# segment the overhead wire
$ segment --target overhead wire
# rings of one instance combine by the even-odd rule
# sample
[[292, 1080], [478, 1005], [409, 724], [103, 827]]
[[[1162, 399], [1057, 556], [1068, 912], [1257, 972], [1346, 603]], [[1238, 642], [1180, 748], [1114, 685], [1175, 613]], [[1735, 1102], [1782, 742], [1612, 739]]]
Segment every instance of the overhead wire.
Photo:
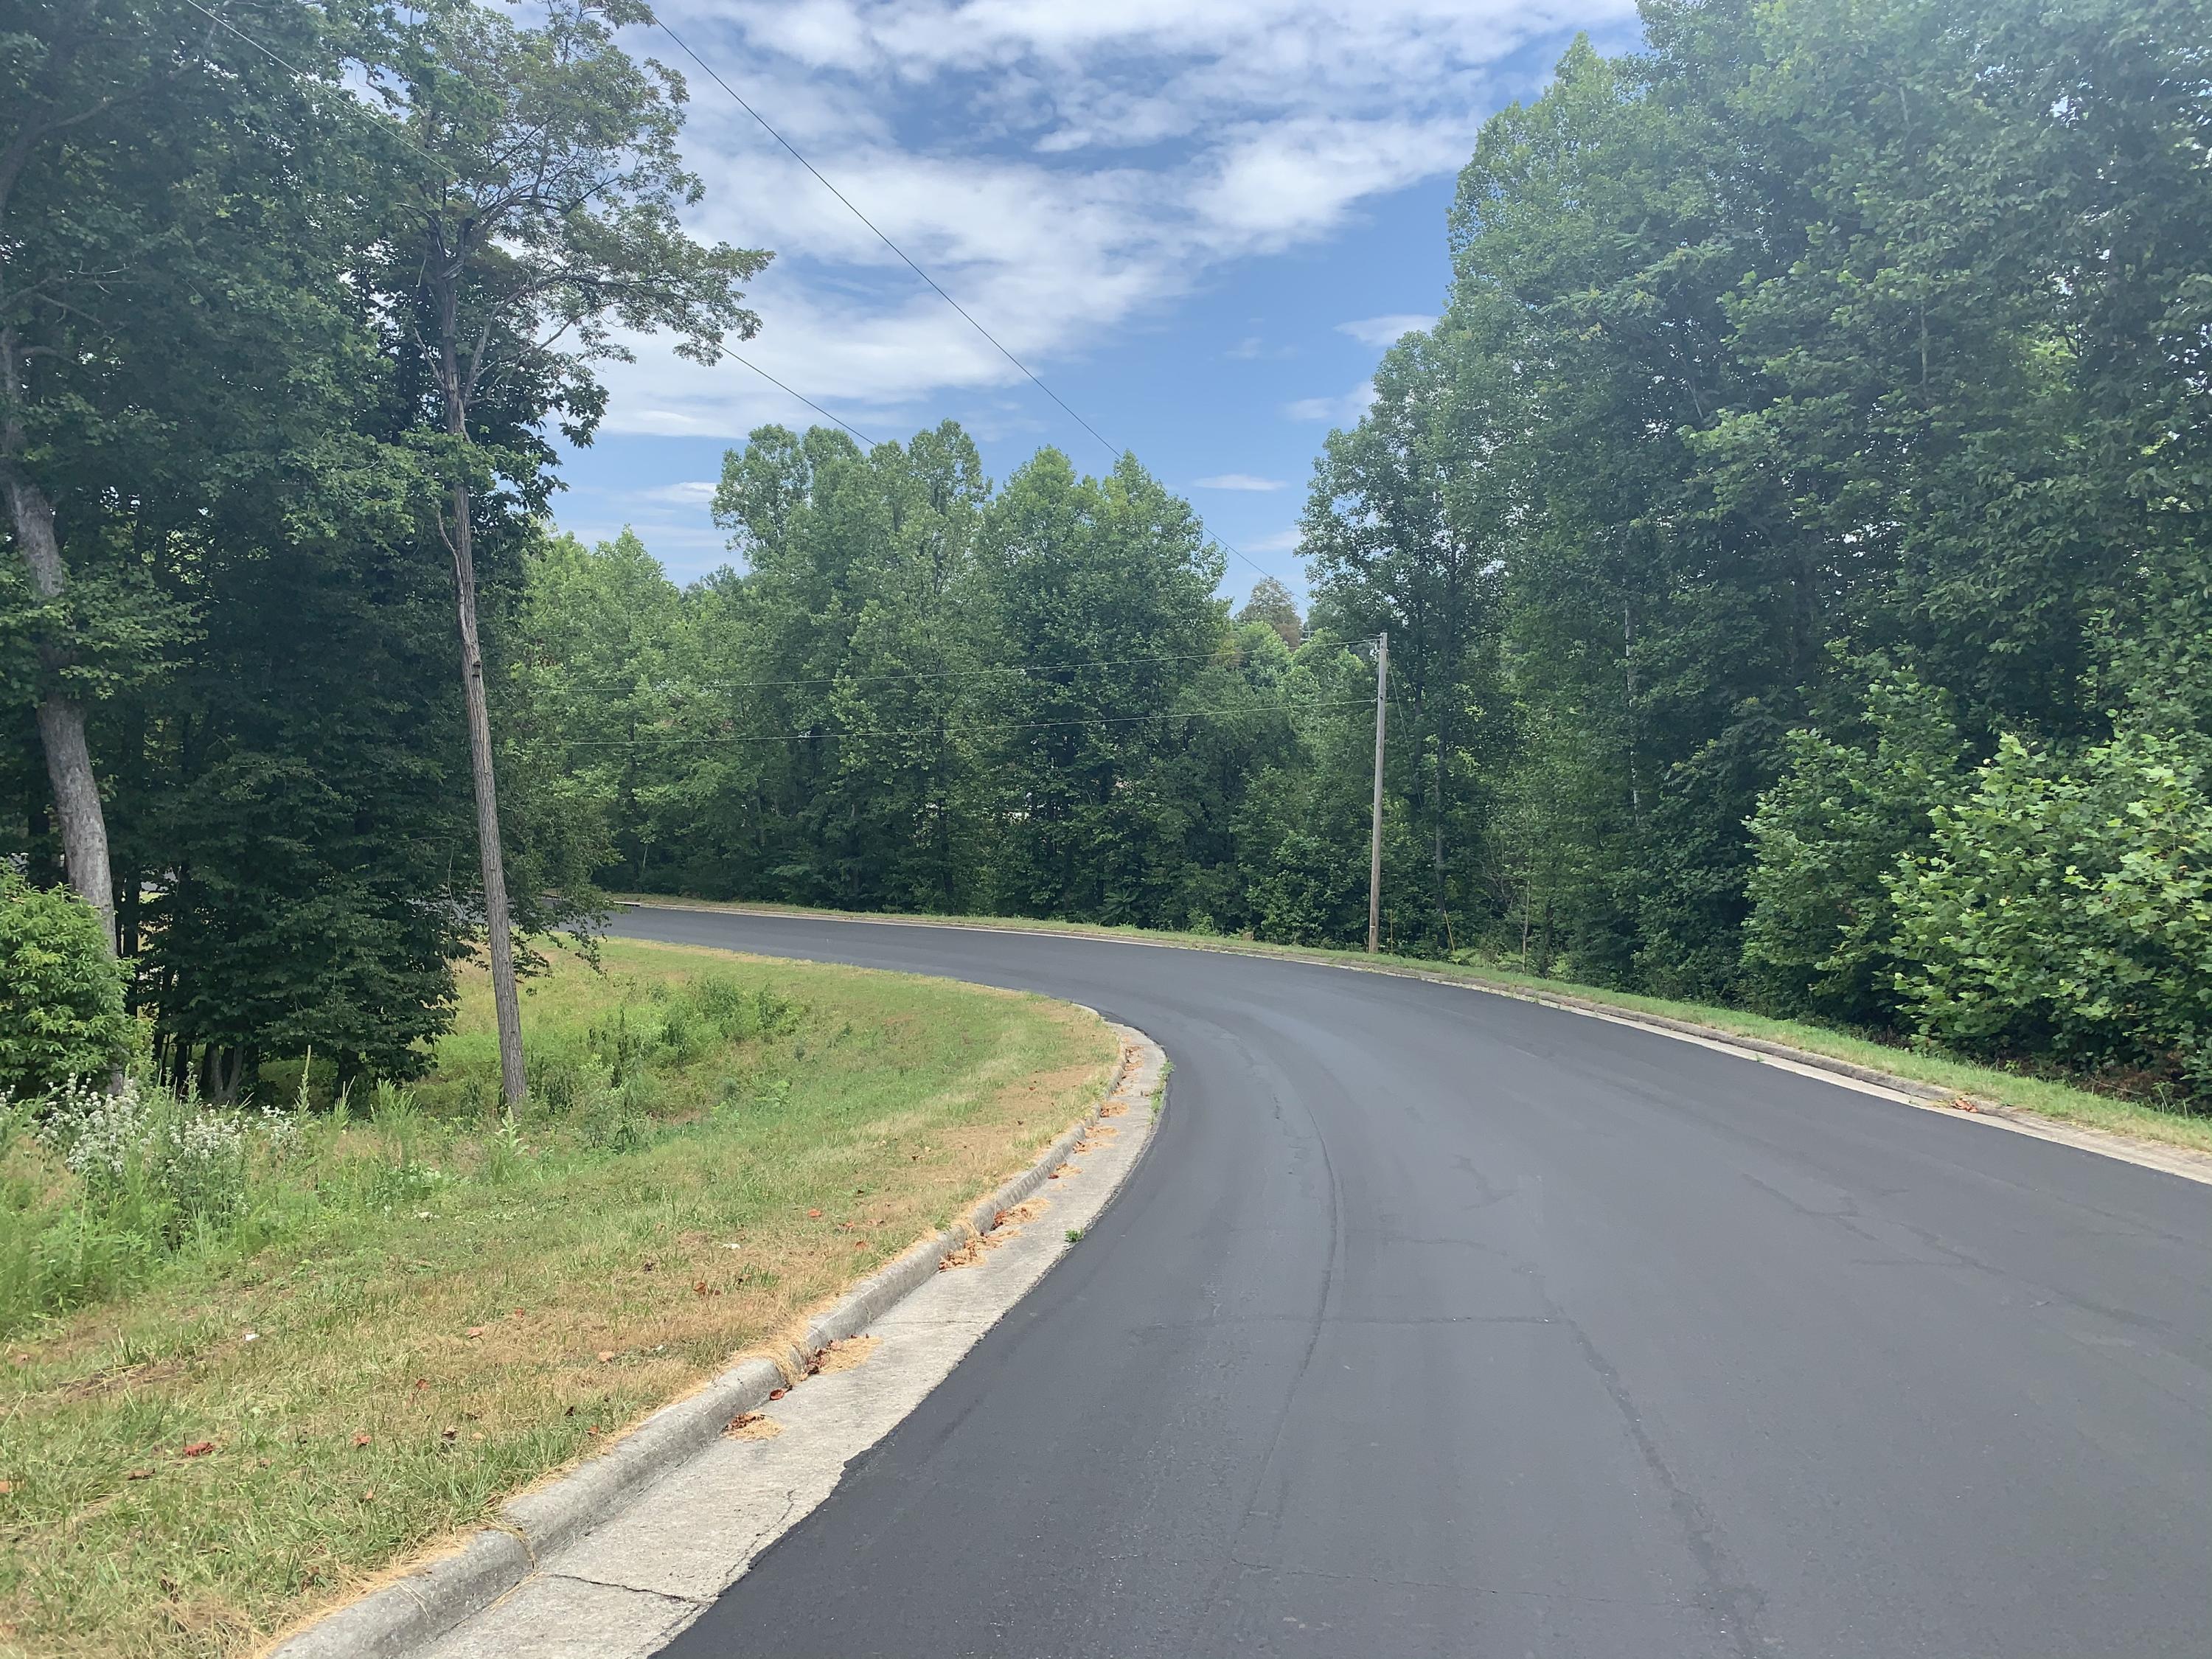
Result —
[[[873, 447], [876, 441], [741, 354], [725, 346], [718, 348], [722, 353], [825, 419], [830, 421], [867, 447]], [[296, 66], [231, 21], [196, 0], [184, 0], [188, 6], [300, 80], [314, 82], [318, 78]], [[392, 123], [385, 128], [443, 173], [451, 175], [450, 165], [401, 126]]]
[[[923, 282], [1021, 373], [1096, 441], [1118, 458], [1128, 451], [1109, 441], [1014, 354], [844, 194], [657, 14], [651, 20], [686, 56]], [[722, 347], [722, 353], [872, 448], [875, 442], [847, 422], [738, 352]], [[198, 0], [185, 0], [191, 8], [303, 82], [317, 79]], [[450, 164], [396, 125], [390, 130], [443, 173], [451, 173]], [[1271, 574], [1226, 539], [1209, 534], [1209, 539], [1266, 577]]]
[[[819, 184], [1000, 355], [1091, 436], [1118, 459], [1130, 451], [1111, 441], [1042, 379], [879, 227], [664, 20], [655, 13], [653, 23]], [[1271, 574], [1231, 544], [1216, 536], [1209, 538], [1265, 576]]]

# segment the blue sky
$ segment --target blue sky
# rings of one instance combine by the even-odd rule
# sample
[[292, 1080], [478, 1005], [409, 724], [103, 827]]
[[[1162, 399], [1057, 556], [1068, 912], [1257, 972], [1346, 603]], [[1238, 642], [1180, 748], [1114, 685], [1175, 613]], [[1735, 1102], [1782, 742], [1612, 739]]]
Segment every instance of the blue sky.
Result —
[[[1212, 532], [1303, 592], [1294, 532], [1315, 455], [1330, 427], [1355, 421], [1368, 377], [1391, 337], [1438, 310], [1449, 276], [1443, 228], [1455, 173], [1484, 116], [1537, 88], [1577, 27], [1613, 48], [1633, 40], [1634, 17], [1622, 0], [677, 0], [662, 12], [704, 58], [1085, 418], [1194, 503]], [[1109, 453], [1025, 380], [702, 76], [693, 70], [687, 150], [708, 191], [692, 221], [697, 234], [777, 252], [750, 296], [764, 325], [743, 354], [874, 439], [902, 438], [949, 415], [975, 434], [996, 479], [1051, 442], [1090, 471], [1110, 465]], [[609, 365], [610, 415], [595, 445], [565, 457], [558, 523], [590, 540], [632, 525], [679, 580], [727, 561], [706, 502], [725, 450], [765, 420], [799, 425], [819, 418], [733, 362], [704, 370], [644, 341], [634, 363]], [[641, 33], [630, 47], [692, 70], [664, 35]], [[1241, 596], [1256, 572], [1232, 557], [1224, 590]]]

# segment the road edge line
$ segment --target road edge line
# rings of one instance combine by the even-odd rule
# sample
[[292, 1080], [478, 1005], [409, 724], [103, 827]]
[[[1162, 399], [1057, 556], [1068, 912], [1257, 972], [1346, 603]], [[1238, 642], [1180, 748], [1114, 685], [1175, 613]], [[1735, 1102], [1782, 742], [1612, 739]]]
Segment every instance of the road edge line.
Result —
[[544, 1560], [615, 1517], [650, 1486], [716, 1443], [732, 1417], [766, 1404], [770, 1395], [802, 1379], [818, 1350], [860, 1332], [933, 1279], [944, 1261], [1044, 1185], [1129, 1082], [1152, 1068], [1156, 1090], [1164, 1094], [1165, 1055], [1146, 1034], [1121, 1022], [1105, 1021], [1121, 1046], [1106, 1086], [1078, 1121], [1051, 1141], [1030, 1164], [1007, 1179], [948, 1226], [921, 1239], [806, 1320], [805, 1342], [749, 1353], [692, 1392], [658, 1408], [596, 1456], [505, 1501], [494, 1521], [464, 1534], [453, 1547], [259, 1649], [260, 1659], [404, 1659], [495, 1603], [531, 1578]]

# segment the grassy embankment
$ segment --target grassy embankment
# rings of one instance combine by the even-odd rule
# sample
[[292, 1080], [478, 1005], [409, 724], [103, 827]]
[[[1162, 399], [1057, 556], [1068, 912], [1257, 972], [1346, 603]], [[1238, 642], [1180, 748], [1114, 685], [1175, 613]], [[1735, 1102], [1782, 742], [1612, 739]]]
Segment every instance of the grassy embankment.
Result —
[[[932, 921], [1160, 943], [1413, 974], [1534, 994], [1571, 996], [1635, 1012], [1652, 1013], [1700, 1024], [1720, 1033], [1756, 1037], [1870, 1067], [2051, 1119], [2162, 1145], [2212, 1152], [2212, 1117], [2078, 1087], [2061, 1079], [1980, 1064], [1946, 1054], [1877, 1041], [1806, 1022], [1771, 1018], [1743, 1011], [1626, 993], [1531, 975], [1497, 962], [1455, 963], [1322, 947], [1283, 945], [1240, 938], [1133, 927], [1000, 917], [898, 915], [890, 920]], [[626, 895], [642, 903], [676, 903], [737, 911], [750, 909], [840, 916], [854, 913], [677, 898], [663, 895]]]
[[0, 1652], [111, 1656], [231, 1654], [458, 1528], [768, 1339], [1022, 1165], [1093, 1099], [1114, 1059], [1113, 1036], [1093, 1015], [1039, 999], [917, 978], [611, 941], [601, 975], [569, 956], [527, 991], [536, 1094], [516, 1133], [504, 1134], [483, 1109], [497, 1076], [487, 994], [477, 979], [425, 1084], [250, 1137], [247, 1179], [235, 1206], [183, 1220], [137, 1255], [107, 1252], [107, 1277], [58, 1274], [30, 1256], [69, 1249], [68, 1231], [121, 1225], [17, 1117], [0, 1153], [10, 1226], [0, 1237], [0, 1270], [69, 1291], [82, 1305], [65, 1314], [28, 1312], [18, 1286], [0, 1370]]

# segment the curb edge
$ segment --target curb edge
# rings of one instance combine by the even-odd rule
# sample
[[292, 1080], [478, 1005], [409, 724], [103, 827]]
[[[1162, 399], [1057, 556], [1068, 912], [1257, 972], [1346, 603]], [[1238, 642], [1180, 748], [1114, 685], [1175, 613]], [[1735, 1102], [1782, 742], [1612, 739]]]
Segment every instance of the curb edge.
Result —
[[1468, 975], [1449, 975], [1309, 953], [1292, 949], [1244, 950], [1233, 944], [1121, 937], [1067, 927], [1005, 926], [988, 919], [963, 920], [830, 913], [769, 907], [720, 906], [659, 899], [617, 901], [617, 908], [731, 916], [759, 915], [862, 925], [951, 928], [1025, 937], [1048, 937], [1236, 956], [1248, 959], [1290, 963], [1405, 979], [1543, 1006], [1653, 1032], [1826, 1078], [1922, 1109], [1931, 1110], [2203, 1184], [2212, 1185], [2212, 1153], [2082, 1124], [1762, 1037], [1565, 993], [1549, 992]]
[[935, 1275], [945, 1258], [988, 1227], [999, 1212], [1017, 1205], [1044, 1184], [1139, 1066], [1142, 1043], [1158, 1048], [1141, 1032], [1109, 1020], [1121, 1048], [1106, 1086], [1078, 1121], [1048, 1145], [1030, 1166], [1008, 1179], [949, 1226], [917, 1241], [807, 1322], [804, 1350], [797, 1343], [744, 1357], [690, 1394], [659, 1407], [595, 1458], [501, 1504], [496, 1519], [464, 1535], [456, 1547], [262, 1649], [262, 1659], [404, 1659], [501, 1598], [529, 1577], [542, 1560], [607, 1522], [643, 1489], [714, 1443], [731, 1418], [765, 1403], [770, 1394], [803, 1377], [814, 1352], [859, 1332]]

